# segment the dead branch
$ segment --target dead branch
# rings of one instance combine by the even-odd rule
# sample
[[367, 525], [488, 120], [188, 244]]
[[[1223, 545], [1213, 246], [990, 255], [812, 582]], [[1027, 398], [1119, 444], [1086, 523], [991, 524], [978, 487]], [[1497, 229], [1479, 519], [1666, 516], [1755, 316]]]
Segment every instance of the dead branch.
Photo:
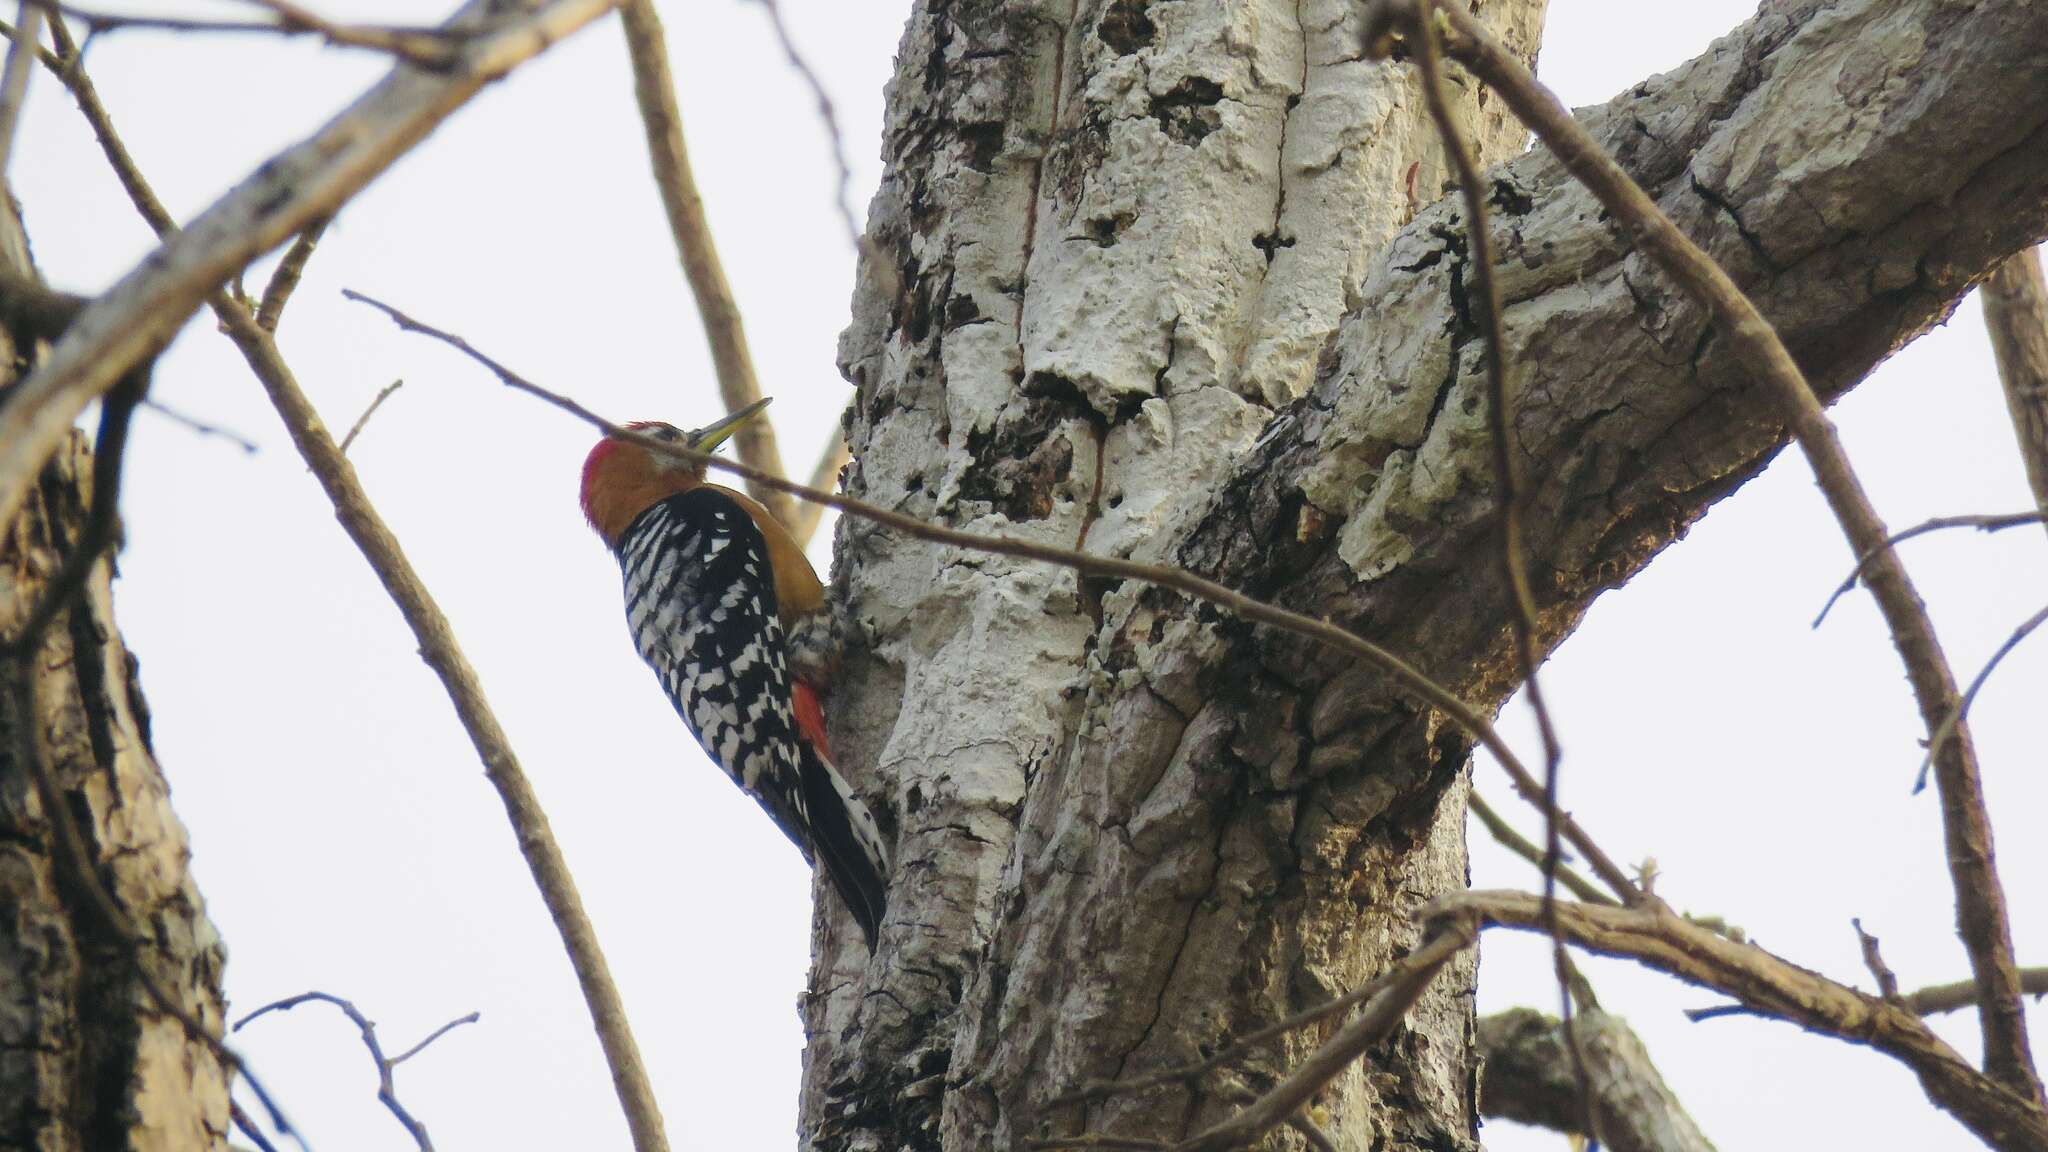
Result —
[[235, 34], [268, 34], [290, 37], [312, 35], [332, 46], [363, 49], [389, 54], [423, 69], [445, 69], [454, 65], [468, 32], [456, 29], [338, 23], [324, 19], [288, 0], [243, 0], [274, 13], [272, 20], [219, 20], [103, 12], [53, 0], [25, 0], [24, 5], [55, 16], [69, 16], [85, 25], [91, 35], [124, 30], [152, 30], [186, 33]]
[[[1790, 1022], [1810, 1031], [1869, 1046], [1901, 1062], [1915, 1073], [1931, 1100], [1994, 1149], [2012, 1152], [2048, 1147], [2048, 1110], [1974, 1067], [1906, 1007], [1860, 991], [1793, 964], [1754, 945], [1738, 943], [1675, 914], [1658, 902], [1634, 908], [1611, 908], [1580, 904], [1558, 904], [1557, 923], [1572, 944], [1601, 954], [1630, 959], [1685, 982], [1716, 990], [1734, 999], [1752, 1013]], [[1548, 934], [1541, 897], [1517, 892], [1481, 891], [1450, 897], [1436, 906], [1443, 915], [1474, 915], [1486, 925]]]
[[370, 420], [379, 409], [403, 384], [403, 379], [398, 379], [381, 389], [349, 429], [340, 442], [337, 449], [342, 455], [346, 455], [349, 449]]
[[321, 991], [309, 991], [269, 1003], [247, 1014], [233, 1025], [233, 1031], [239, 1031], [253, 1021], [269, 1013], [286, 1011], [308, 1002], [325, 1003], [338, 1009], [358, 1028], [362, 1042], [371, 1057], [378, 1076], [378, 1099], [406, 1130], [421, 1152], [434, 1152], [432, 1141], [424, 1125], [398, 1100], [393, 1069], [455, 1028], [478, 1021], [481, 1013], [474, 1011], [445, 1023], [396, 1058], [386, 1058], [376, 1034], [376, 1026], [349, 1000]]
[[[1604, 1141], [1615, 1152], [1713, 1152], [1713, 1147], [1660, 1075], [1642, 1043], [1624, 1019], [1589, 1006], [1575, 1018], [1574, 1028], [1587, 1059]], [[1516, 1009], [1480, 1019], [1477, 1039], [1484, 1066], [1480, 1087], [1481, 1114], [1578, 1134], [1585, 1105], [1577, 1077], [1569, 1072], [1569, 1052], [1558, 1020], [1528, 1009]]]

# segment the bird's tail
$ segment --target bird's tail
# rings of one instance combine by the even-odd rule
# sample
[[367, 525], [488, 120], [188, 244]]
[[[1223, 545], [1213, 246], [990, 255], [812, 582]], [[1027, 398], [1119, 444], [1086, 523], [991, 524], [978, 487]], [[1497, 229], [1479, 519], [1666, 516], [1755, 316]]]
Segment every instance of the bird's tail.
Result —
[[839, 895], [861, 927], [870, 949], [874, 947], [886, 904], [889, 856], [875, 819], [834, 766], [807, 740], [800, 740], [803, 785], [814, 854], [827, 873]]

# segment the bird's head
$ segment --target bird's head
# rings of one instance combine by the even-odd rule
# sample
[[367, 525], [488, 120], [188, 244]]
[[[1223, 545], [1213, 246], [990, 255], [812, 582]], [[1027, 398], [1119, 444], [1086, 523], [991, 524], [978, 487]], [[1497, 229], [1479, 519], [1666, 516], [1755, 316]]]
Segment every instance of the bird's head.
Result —
[[[615, 435], [606, 437], [590, 450], [582, 469], [581, 506], [588, 521], [608, 545], [616, 547], [633, 520], [655, 503], [704, 483], [705, 464], [659, 454], [640, 444]], [[701, 429], [686, 431], [662, 422], [638, 422], [625, 426], [631, 431], [708, 454], [761, 413], [770, 400], [764, 398]]]

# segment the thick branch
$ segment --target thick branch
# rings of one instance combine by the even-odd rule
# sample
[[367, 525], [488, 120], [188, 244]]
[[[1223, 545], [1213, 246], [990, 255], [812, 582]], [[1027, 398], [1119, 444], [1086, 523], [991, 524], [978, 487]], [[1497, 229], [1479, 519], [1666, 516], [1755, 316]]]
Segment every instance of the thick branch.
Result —
[[[2015, 1152], [2048, 1146], [2048, 1111], [1975, 1069], [1908, 1008], [1850, 988], [1749, 944], [1738, 943], [1684, 919], [1658, 903], [1631, 910], [1574, 904], [1556, 907], [1556, 927], [1574, 943], [1592, 951], [1633, 960], [1684, 981], [1720, 991], [1756, 1011], [1826, 1035], [1869, 1045], [1913, 1069], [1930, 1098], [1993, 1148]], [[1542, 898], [1517, 892], [1473, 892], [1442, 902], [1445, 913], [1477, 915], [1489, 926], [1548, 933]]]
[[[1599, 1122], [1605, 1146], [1616, 1152], [1713, 1152], [1713, 1147], [1663, 1080], [1639, 1038], [1622, 1018], [1593, 1008], [1574, 1015], [1573, 1028], [1588, 1065], [1588, 1078], [1596, 1087]], [[1583, 1110], [1579, 1081], [1573, 1070], [1560, 1021], [1532, 1010], [1516, 1009], [1480, 1019], [1478, 1041], [1483, 1057], [1480, 1103], [1482, 1114], [1566, 1132], [1579, 1132]]]

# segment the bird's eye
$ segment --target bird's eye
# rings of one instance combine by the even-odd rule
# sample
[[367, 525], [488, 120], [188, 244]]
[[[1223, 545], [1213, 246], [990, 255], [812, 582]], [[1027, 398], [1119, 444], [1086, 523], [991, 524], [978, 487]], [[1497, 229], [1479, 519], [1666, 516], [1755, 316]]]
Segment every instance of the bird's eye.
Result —
[[665, 442], [676, 443], [681, 441], [683, 437], [680, 431], [673, 426], [661, 425], [652, 429], [652, 433], [656, 438]]

